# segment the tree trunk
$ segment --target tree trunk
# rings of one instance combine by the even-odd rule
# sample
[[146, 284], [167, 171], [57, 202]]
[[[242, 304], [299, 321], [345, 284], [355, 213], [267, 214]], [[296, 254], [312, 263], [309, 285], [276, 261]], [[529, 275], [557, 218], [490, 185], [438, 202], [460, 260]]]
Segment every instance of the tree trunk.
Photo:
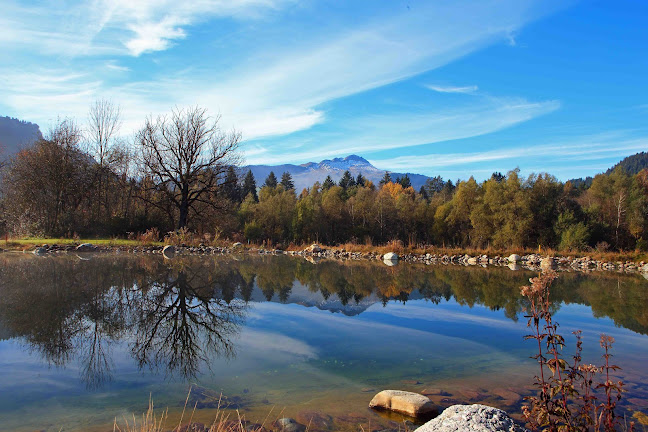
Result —
[[187, 224], [188, 215], [189, 207], [189, 189], [187, 185], [183, 185], [181, 197], [181, 201], [179, 209], [179, 216], [178, 229], [184, 228]]

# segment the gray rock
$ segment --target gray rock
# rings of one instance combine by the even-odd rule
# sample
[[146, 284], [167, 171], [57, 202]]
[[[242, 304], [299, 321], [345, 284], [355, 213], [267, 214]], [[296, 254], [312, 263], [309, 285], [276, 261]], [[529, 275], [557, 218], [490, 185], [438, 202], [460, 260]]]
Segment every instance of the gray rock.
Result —
[[456, 405], [446, 408], [441, 415], [423, 425], [415, 430], [415, 432], [462, 432], [466, 431], [473, 432], [528, 432], [526, 429], [518, 425], [504, 411], [491, 407], [479, 404], [471, 405]]
[[41, 256], [47, 254], [48, 250], [46, 248], [42, 247], [37, 247], [33, 252], [34, 256], [35, 255]]
[[97, 247], [90, 243], [83, 243], [76, 247], [76, 251], [79, 252], [92, 252], [96, 250], [98, 248]]
[[318, 253], [323, 251], [321, 247], [317, 244], [312, 244], [312, 245], [305, 249], [304, 248], [304, 252], [314, 253]]
[[544, 269], [552, 269], [556, 267], [556, 263], [553, 257], [547, 257], [547, 258], [543, 258], [540, 263], [541, 268]]
[[173, 258], [176, 254], [176, 247], [172, 245], [167, 245], [163, 248], [162, 253], [164, 257], [169, 259]]
[[368, 407], [373, 408], [384, 409], [399, 412], [408, 415], [412, 417], [416, 417], [436, 411], [436, 407], [432, 401], [427, 397], [417, 393], [395, 390], [384, 390], [375, 395]]
[[240, 242], [237, 242], [233, 244], [232, 247], [235, 248], [239, 248], [243, 246], [244, 245]]
[[304, 432], [306, 429], [306, 427], [295, 420], [291, 418], [280, 418], [275, 423], [275, 427], [277, 427], [279, 431], [286, 432]]

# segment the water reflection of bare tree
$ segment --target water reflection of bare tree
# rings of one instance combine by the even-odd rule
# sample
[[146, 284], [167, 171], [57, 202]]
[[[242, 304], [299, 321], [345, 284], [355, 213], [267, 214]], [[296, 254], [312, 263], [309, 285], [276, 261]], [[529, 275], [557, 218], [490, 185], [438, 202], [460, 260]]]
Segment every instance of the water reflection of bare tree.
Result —
[[140, 317], [136, 324], [136, 336], [132, 351], [140, 366], [158, 367], [163, 365], [168, 373], [178, 372], [185, 377], [195, 376], [200, 370], [201, 364], [209, 367], [209, 359], [215, 355], [230, 357], [236, 354], [232, 340], [238, 331], [245, 314], [246, 304], [242, 301], [231, 298], [228, 302], [217, 295], [223, 292], [223, 287], [229, 288], [232, 283], [231, 275], [218, 276], [208, 271], [205, 267], [180, 264], [179, 268], [171, 267], [157, 276], [147, 291], [143, 291], [140, 301]]

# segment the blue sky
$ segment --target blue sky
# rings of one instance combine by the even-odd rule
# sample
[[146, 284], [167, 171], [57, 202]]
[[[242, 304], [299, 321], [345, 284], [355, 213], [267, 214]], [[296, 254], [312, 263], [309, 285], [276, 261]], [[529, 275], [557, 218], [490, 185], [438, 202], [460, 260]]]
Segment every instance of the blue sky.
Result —
[[90, 103], [101, 97], [122, 105], [123, 119], [122, 134], [127, 138], [141, 126], [146, 116], [167, 113], [175, 106], [200, 105], [221, 116], [221, 125], [242, 131], [247, 164], [301, 163], [356, 153], [382, 168], [455, 178], [488, 178], [492, 172], [520, 168], [523, 174], [548, 171], [561, 179], [597, 174], [627, 155], [648, 149], [648, 1], [413, 0], [401, 1], [198, 0], [189, 2], [159, 0], [28, 1], [4, 0], [0, 17], [0, 113], [39, 123], [44, 130], [62, 115], [85, 121]]

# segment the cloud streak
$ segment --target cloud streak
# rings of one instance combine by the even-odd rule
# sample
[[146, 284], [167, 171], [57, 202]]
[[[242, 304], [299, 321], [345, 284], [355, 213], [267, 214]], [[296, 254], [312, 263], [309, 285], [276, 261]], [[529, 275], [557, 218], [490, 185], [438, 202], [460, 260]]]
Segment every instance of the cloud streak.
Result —
[[425, 87], [433, 91], [441, 93], [452, 93], [469, 94], [477, 92], [478, 86], [474, 85], [468, 86], [452, 86], [430, 85], [426, 85]]
[[[295, 162], [304, 162], [319, 158], [343, 154], [376, 152], [384, 150], [416, 147], [479, 136], [495, 132], [552, 112], [558, 109], [561, 104], [557, 101], [530, 102], [522, 99], [488, 98], [467, 107], [426, 112], [421, 114], [399, 113], [380, 115], [372, 115], [340, 122], [340, 131], [334, 136], [324, 132], [320, 138], [315, 132], [309, 133], [310, 140], [317, 142], [327, 140], [326, 148], [314, 147], [307, 143], [291, 153], [288, 159]], [[375, 161], [386, 165], [376, 165], [392, 169], [413, 168], [421, 163], [417, 156]], [[275, 163], [288, 160], [285, 154], [273, 154], [271, 146], [265, 153], [256, 148], [256, 155], [250, 159], [250, 163]], [[442, 160], [452, 160], [446, 157]]]
[[[527, 158], [532, 159], [534, 165], [538, 165], [538, 160], [543, 158], [564, 163], [573, 162], [566, 171], [571, 172], [573, 176], [575, 162], [602, 160], [609, 158], [616, 158], [620, 154], [629, 154], [644, 150], [648, 145], [648, 136], [636, 138], [629, 137], [629, 131], [619, 131], [610, 133], [578, 137], [568, 140], [555, 139], [551, 144], [533, 145], [527, 144], [523, 147], [512, 147], [478, 152], [456, 153], [435, 153], [421, 154], [414, 156], [404, 156], [386, 159], [377, 159], [370, 161], [379, 167], [387, 167], [392, 170], [411, 170], [428, 171], [434, 169], [505, 161], [512, 168], [519, 164], [520, 159]], [[588, 167], [597, 170], [606, 169], [610, 166], [605, 164], [588, 165]], [[553, 162], [546, 166], [551, 168], [552, 172], [561, 170]], [[471, 173], [475, 172], [474, 168], [469, 168]], [[484, 172], [493, 172], [492, 168]]]

